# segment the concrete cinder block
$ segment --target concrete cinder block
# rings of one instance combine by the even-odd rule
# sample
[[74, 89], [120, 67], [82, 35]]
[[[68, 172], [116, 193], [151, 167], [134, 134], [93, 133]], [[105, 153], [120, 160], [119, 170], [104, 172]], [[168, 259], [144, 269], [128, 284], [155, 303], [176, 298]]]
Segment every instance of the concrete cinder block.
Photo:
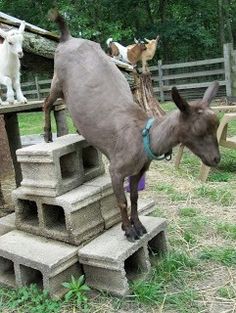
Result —
[[23, 179], [21, 183], [22, 188], [24, 188], [24, 193], [32, 195], [55, 197], [65, 193], [77, 187], [87, 181], [104, 173], [104, 166], [102, 162], [102, 155], [96, 148], [88, 144], [83, 137], [76, 134], [70, 134], [57, 138], [53, 143], [43, 143], [19, 149], [16, 152], [18, 161], [21, 165]]
[[67, 290], [63, 288], [62, 283], [71, 279], [71, 275], [78, 277], [82, 275], [81, 266], [78, 261], [78, 248], [64, 243], [58, 242], [19, 231], [15, 230], [0, 237], [0, 284], [9, 286], [10, 287], [19, 287], [28, 285], [33, 283], [43, 290], [48, 290], [50, 295], [53, 297], [60, 297], [64, 295]]
[[166, 238], [165, 234], [167, 224], [165, 219], [153, 217], [143, 216], [140, 218], [148, 232], [136, 242], [132, 243], [126, 239], [120, 225], [116, 225], [83, 247], [79, 249], [79, 260], [83, 267], [86, 278], [86, 283], [95, 289], [107, 291], [119, 296], [123, 296], [130, 293], [128, 282], [130, 280], [138, 278], [143, 275], [148, 273], [150, 269], [150, 259], [152, 255], [165, 252], [167, 248], [166, 243]]
[[94, 237], [103, 231], [105, 227], [103, 218], [101, 214], [100, 205], [101, 192], [99, 187], [97, 187], [82, 185], [63, 195], [54, 198], [50, 197], [39, 197], [23, 194], [21, 186], [12, 193], [15, 201], [16, 213], [16, 225], [17, 229], [54, 239], [77, 245]]
[[9, 232], [15, 229], [16, 229], [15, 222], [15, 213], [11, 213], [11, 214], [5, 216], [1, 218], [0, 219], [0, 236], [4, 235], [4, 234]]
[[[17, 229], [54, 239], [78, 245], [94, 237], [105, 230], [120, 222], [122, 217], [118, 208], [111, 184], [110, 175], [102, 175], [76, 188], [75, 189], [55, 198], [26, 195], [23, 188], [21, 186], [12, 193], [16, 209], [16, 225]], [[154, 202], [140, 199], [139, 204], [139, 208], [141, 211], [152, 206]]]

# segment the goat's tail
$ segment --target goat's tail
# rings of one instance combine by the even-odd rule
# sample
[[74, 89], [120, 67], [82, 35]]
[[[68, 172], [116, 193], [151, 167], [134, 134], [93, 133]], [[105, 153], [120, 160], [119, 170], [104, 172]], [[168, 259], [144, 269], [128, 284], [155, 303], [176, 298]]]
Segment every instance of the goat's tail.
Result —
[[113, 38], [108, 38], [106, 42], [107, 46], [110, 47], [110, 45], [113, 41]]
[[48, 16], [49, 14], [49, 19], [57, 23], [60, 31], [61, 32], [60, 41], [60, 42], [64, 42], [68, 40], [71, 36], [69, 29], [67, 25], [63, 16], [59, 14], [58, 10], [55, 8], [50, 10]]

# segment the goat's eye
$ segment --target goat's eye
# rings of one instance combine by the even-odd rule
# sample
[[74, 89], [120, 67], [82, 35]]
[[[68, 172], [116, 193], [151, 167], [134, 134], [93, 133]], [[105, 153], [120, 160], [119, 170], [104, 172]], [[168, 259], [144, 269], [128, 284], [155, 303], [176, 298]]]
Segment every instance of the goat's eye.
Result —
[[13, 45], [13, 43], [11, 42], [8, 43], [11, 45]]

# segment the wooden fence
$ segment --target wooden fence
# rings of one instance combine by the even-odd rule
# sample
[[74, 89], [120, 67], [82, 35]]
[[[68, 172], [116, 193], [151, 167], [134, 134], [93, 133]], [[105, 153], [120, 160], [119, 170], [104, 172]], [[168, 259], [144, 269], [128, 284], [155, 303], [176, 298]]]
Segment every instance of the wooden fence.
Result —
[[214, 58], [216, 59], [203, 60], [191, 62], [171, 64], [162, 64], [161, 60], [158, 61], [158, 66], [151, 67], [152, 74], [154, 86], [154, 91], [158, 97], [162, 102], [170, 99], [170, 91], [172, 86], [176, 86], [180, 90], [184, 96], [188, 99], [200, 98], [205, 90], [213, 80], [218, 80], [221, 87], [219, 88], [218, 96], [226, 95], [226, 88], [225, 69], [224, 58]]

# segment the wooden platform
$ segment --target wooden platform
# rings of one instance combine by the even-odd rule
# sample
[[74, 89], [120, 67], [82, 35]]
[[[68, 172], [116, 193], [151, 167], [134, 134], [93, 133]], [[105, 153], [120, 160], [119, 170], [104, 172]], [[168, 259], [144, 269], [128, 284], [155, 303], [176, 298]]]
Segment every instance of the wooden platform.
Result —
[[[32, 111], [33, 112], [38, 111], [42, 111], [43, 103], [44, 103], [44, 99], [39, 100], [29, 101], [25, 104], [19, 103], [3, 105], [0, 105], [0, 114], [17, 113], [28, 112]], [[55, 106], [62, 105], [64, 106], [62, 99], [58, 99], [55, 103]]]

